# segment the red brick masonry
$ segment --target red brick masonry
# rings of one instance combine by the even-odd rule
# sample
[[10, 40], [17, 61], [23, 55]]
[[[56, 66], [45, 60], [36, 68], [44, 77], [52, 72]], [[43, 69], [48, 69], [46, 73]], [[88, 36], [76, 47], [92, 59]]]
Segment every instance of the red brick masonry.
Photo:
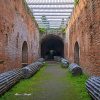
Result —
[[[76, 41], [78, 42], [79, 46], [79, 59], [80, 65], [84, 70], [86, 72], [91, 75], [100, 75], [100, 0], [79, 0], [79, 4], [76, 6], [74, 10], [71, 18], [68, 24], [68, 26], [66, 30], [67, 34], [66, 33], [66, 38], [68, 38], [68, 41], [66, 45], [68, 45], [68, 54], [67, 53], [66, 57], [68, 56], [68, 59], [72, 62], [74, 62], [74, 48]], [[66, 49], [65, 53], [67, 51]]]
[[2, 72], [13, 69], [14, 68], [21, 67], [22, 65], [22, 46], [25, 40], [27, 42], [28, 48], [28, 63], [30, 63], [35, 60], [39, 57], [39, 33], [37, 25], [35, 21], [36, 20], [33, 20], [26, 8], [24, 4], [23, 0], [0, 0], [0, 72]]

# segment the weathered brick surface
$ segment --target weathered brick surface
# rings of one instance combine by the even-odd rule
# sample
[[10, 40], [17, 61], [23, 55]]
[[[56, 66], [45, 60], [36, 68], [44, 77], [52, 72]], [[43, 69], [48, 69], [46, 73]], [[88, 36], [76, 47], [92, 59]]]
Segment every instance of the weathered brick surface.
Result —
[[13, 69], [14, 68], [21, 67], [22, 57], [22, 46], [24, 41], [26, 41], [28, 45], [28, 63], [30, 63], [36, 60], [39, 56], [39, 34], [37, 25], [35, 21], [34, 22], [32, 18], [27, 12], [22, 0], [0, 0], [0, 72], [2, 72]]
[[77, 41], [79, 45], [80, 51], [79, 56], [80, 54], [80, 65], [84, 70], [86, 72], [91, 75], [100, 75], [100, 0], [80, 0], [79, 3], [74, 10], [71, 18], [68, 24], [67, 30], [68, 40], [68, 55], [65, 56], [68, 57], [71, 62], [74, 62], [74, 50], [75, 42]]

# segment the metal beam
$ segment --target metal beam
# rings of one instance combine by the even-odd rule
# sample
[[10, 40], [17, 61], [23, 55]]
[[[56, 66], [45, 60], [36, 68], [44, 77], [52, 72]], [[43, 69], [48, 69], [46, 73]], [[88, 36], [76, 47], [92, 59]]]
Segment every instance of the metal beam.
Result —
[[[52, 16], [48, 16], [47, 18], [46, 16], [47, 20], [50, 19], [50, 20], [61, 19], [62, 21], [62, 17], [64, 19], [69, 19], [71, 17], [59, 16], [56, 17]], [[41, 16], [35, 16], [36, 21], [37, 20], [40, 20], [41, 18]]]
[[[40, 22], [36, 22], [39, 24], [46, 25], [57, 25], [55, 26], [60, 25], [62, 25], [61, 22], [49, 23], [44, 22], [46, 23], [44, 23]], [[67, 22], [64, 22], [64, 26], [66, 23]]]
[[[53, 25], [48, 27], [51, 27], [49, 28], [54, 27], [60, 27], [62, 25], [54, 26]], [[44, 29], [44, 26], [40, 24], [39, 25], [38, 23], [39, 27], [43, 27]], [[46, 25], [45, 24], [45, 26], [46, 26]], [[65, 26], [66, 26], [66, 25], [65, 24]]]
[[[62, 19], [47, 19], [47, 21], [62, 21]], [[36, 19], [38, 23], [39, 20], [39, 22], [43, 20], [40, 19]], [[69, 19], [64, 19], [64, 21], [67, 21]]]
[[54, 17], [58, 16], [56, 17], [62, 16], [66, 17], [67, 16], [69, 17], [70, 15], [32, 15], [35, 16], [42, 16], [40, 17], [44, 16], [48, 17], [46, 16], [56, 16]]
[[36, 13], [72, 13], [72, 11], [66, 11], [68, 10], [64, 11], [66, 10], [62, 11], [53, 11], [55, 10], [51, 11], [34, 11], [34, 10], [31, 12]]
[[39, 24], [51, 24], [48, 22], [36, 22]]
[[[44, 24], [51, 25], [58, 24], [56, 25], [61, 24], [61, 22], [56, 22], [52, 23], [40, 22], [36, 22], [39, 24]], [[64, 24], [66, 24], [66, 22], [62, 23]]]
[[52, 29], [59, 29], [59, 27], [49, 27]]
[[[50, 29], [59, 29], [61, 27], [50, 27]], [[39, 26], [40, 28], [44, 28], [45, 27]]]
[[[61, 22], [51, 22], [53, 23], [47, 22], [38, 22], [36, 23], [43, 24], [51, 24], [49, 25], [56, 23], [60, 23], [61, 25]], [[66, 22], [63, 23], [66, 24]]]
[[[42, 22], [38, 22], [36, 23], [41, 24], [52, 25], [58, 25], [61, 24], [59, 25], [63, 24], [60, 22], [54, 22], [50, 23]], [[67, 23], [67, 22], [62, 23], [65, 24]]]
[[34, 17], [36, 15], [40, 15], [38, 16], [43, 15], [47, 16], [50, 15], [63, 15], [61, 16], [71, 15], [71, 13], [62, 13], [56, 12], [58, 13], [33, 13]]
[[[60, 27], [60, 25], [50, 25], [50, 27]], [[65, 26], [66, 26], [66, 25], [65, 24]]]
[[[62, 24], [56, 25], [50, 25], [38, 24], [40, 26], [44, 26], [55, 27], [60, 27], [61, 25]], [[63, 26], [67, 26], [65, 25], [67, 24], [63, 25]]]
[[70, 16], [72, 14], [33, 14], [33, 16]]
[[54, 9], [59, 10], [57, 9], [64, 10], [73, 10], [73, 7], [30, 7], [30, 9], [34, 9], [43, 10], [50, 10], [48, 9], [56, 10]]
[[[61, 25], [56, 26], [54, 25], [46, 25], [38, 24], [39, 26], [44, 27], [46, 26], [51, 27], [60, 27]], [[66, 24], [64, 25], [61, 27], [66, 26]]]
[[37, 2], [33, 2], [29, 3], [26, 4], [30, 5], [74, 5], [74, 2], [49, 2], [45, 3], [41, 2], [35, 3]]
[[[37, 23], [61, 23], [63, 21], [47, 21], [49, 22], [45, 21], [46, 22], [42, 21], [44, 22], [40, 21], [37, 20]], [[68, 22], [66, 21], [65, 19], [64, 23]]]

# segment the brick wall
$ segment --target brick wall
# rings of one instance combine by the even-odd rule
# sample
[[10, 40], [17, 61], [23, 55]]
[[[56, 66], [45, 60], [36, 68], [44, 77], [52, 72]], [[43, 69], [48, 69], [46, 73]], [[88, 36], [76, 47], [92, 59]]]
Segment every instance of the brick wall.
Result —
[[80, 65], [83, 69], [86, 72], [90, 75], [100, 75], [100, 0], [79, 0], [79, 3], [75, 8], [73, 12], [70, 20], [68, 24], [67, 31], [67, 37], [68, 43], [67, 41], [68, 49], [68, 54], [65, 56], [72, 62], [74, 62], [74, 48], [76, 41], [78, 42], [79, 46], [79, 61]]
[[1, 0], [0, 3], [0, 72], [2, 72], [10, 70], [14, 68], [22, 67], [22, 47], [25, 40], [27, 42], [28, 50], [28, 63], [31, 63], [36, 60], [39, 56], [39, 33], [37, 25], [35, 21], [35, 20], [32, 19], [32, 17], [27, 10], [24, 4], [23, 0]]

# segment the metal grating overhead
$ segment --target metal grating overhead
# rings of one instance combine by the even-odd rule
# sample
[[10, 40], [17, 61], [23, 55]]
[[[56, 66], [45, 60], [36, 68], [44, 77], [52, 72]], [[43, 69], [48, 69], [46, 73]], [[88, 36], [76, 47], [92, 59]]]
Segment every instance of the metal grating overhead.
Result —
[[74, 4], [74, 0], [26, 0], [27, 3], [32, 12], [34, 17], [35, 17], [36, 20], [39, 25], [39, 27], [46, 27], [47, 29], [47, 25], [49, 28], [58, 28], [62, 27], [60, 26], [65, 27], [70, 17], [73, 10]]

